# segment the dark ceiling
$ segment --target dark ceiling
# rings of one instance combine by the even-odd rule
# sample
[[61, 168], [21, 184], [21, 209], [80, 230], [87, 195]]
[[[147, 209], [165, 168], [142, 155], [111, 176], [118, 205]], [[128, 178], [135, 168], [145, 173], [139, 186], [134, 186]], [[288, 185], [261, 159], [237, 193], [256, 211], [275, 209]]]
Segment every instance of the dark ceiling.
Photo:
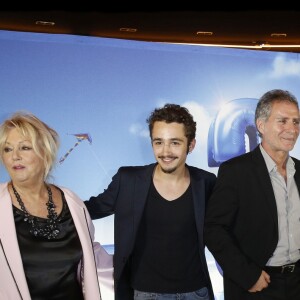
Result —
[[[252, 47], [259, 50], [293, 52], [300, 53], [300, 11], [296, 10], [234, 10], [230, 11], [198, 10], [175, 10], [145, 11], [141, 10], [125, 11], [83, 11], [52, 10], [48, 11], [0, 11], [0, 30], [25, 31], [45, 33], [68, 34], [136, 40], [144, 41], [159, 42], [204, 44], [214, 44], [231, 45]], [[282, 46], [273, 48], [280, 45], [288, 46], [293, 45], [298, 46], [287, 48]]]

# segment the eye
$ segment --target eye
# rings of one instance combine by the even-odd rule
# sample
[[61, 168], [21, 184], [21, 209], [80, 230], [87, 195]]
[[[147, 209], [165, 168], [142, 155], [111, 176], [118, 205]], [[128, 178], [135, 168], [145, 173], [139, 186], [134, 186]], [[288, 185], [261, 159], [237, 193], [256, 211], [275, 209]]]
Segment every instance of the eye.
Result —
[[294, 125], [299, 125], [300, 121], [298, 120], [294, 120]]
[[287, 122], [286, 119], [279, 119], [278, 122], [284, 124]]
[[158, 146], [162, 144], [162, 142], [160, 141], [154, 141], [153, 144]]
[[21, 148], [21, 150], [27, 151], [32, 149], [32, 147], [27, 146], [23, 145]]
[[4, 147], [3, 152], [7, 153], [13, 150], [11, 149], [13, 148], [6, 147]]

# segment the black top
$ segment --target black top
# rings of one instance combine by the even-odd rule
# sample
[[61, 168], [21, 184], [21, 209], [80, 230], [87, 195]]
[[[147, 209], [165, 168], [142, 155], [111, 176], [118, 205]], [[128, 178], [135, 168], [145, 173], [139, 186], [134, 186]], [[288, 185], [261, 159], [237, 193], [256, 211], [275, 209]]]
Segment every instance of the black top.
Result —
[[182, 196], [175, 200], [171, 201], [165, 200], [156, 190], [152, 182], [150, 189], [144, 214], [140, 226], [136, 242], [135, 249], [132, 260], [133, 264], [132, 273], [132, 285], [134, 289], [146, 292], [169, 293], [182, 293], [194, 291], [206, 286], [205, 277], [203, 271], [199, 253], [199, 245], [195, 220], [194, 205], [193, 207], [191, 185]]
[[[13, 205], [13, 210], [17, 235], [19, 245], [25, 273], [32, 300], [64, 300], [68, 299], [77, 300], [84, 300], [81, 287], [77, 279], [78, 264], [82, 257], [82, 251], [81, 244], [66, 201], [62, 190], [63, 208], [59, 218], [59, 225], [60, 233], [56, 239], [48, 240], [42, 237], [36, 237], [29, 233], [31, 227], [29, 223], [24, 221], [24, 213]], [[36, 217], [36, 223], [45, 223], [46, 219]]]

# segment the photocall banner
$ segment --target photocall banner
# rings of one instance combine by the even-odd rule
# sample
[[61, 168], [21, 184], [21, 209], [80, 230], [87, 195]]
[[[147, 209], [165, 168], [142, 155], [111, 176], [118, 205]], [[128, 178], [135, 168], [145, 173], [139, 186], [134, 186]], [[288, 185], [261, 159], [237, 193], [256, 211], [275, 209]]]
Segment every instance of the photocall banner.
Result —
[[[53, 173], [53, 183], [70, 188], [84, 200], [100, 193], [105, 189], [120, 166], [149, 164], [154, 161], [146, 119], [154, 108], [162, 106], [166, 103], [176, 103], [187, 107], [197, 122], [196, 148], [188, 157], [187, 163], [210, 171], [217, 174], [219, 164], [230, 158], [247, 152], [258, 145], [259, 141], [254, 122], [254, 111], [259, 97], [268, 90], [277, 88], [289, 90], [300, 100], [300, 69], [299, 54], [295, 53], [271, 52], [259, 50], [246, 50], [123, 40], [82, 36], [5, 31], [0, 31], [0, 88], [1, 92], [0, 111], [0, 122], [16, 111], [23, 110], [30, 111], [57, 130], [61, 141], [58, 160]], [[94, 221], [96, 229], [96, 239], [112, 254], [114, 249], [113, 230], [113, 216]], [[222, 271], [207, 250], [207, 259], [215, 293], [216, 300], [223, 300]], [[10, 180], [2, 165], [0, 169], [1, 182]], [[299, 142], [291, 154], [299, 158]]]

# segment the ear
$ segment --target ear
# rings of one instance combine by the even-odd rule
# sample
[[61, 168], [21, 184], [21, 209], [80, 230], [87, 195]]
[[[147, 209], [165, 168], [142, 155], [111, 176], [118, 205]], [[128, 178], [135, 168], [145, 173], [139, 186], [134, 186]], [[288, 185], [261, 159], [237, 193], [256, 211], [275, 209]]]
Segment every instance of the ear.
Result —
[[263, 135], [264, 131], [264, 127], [265, 123], [262, 119], [257, 119], [256, 124], [256, 126], [259, 132]]
[[196, 143], [196, 139], [193, 139], [190, 144], [188, 150], [189, 154], [190, 153], [194, 150]]

